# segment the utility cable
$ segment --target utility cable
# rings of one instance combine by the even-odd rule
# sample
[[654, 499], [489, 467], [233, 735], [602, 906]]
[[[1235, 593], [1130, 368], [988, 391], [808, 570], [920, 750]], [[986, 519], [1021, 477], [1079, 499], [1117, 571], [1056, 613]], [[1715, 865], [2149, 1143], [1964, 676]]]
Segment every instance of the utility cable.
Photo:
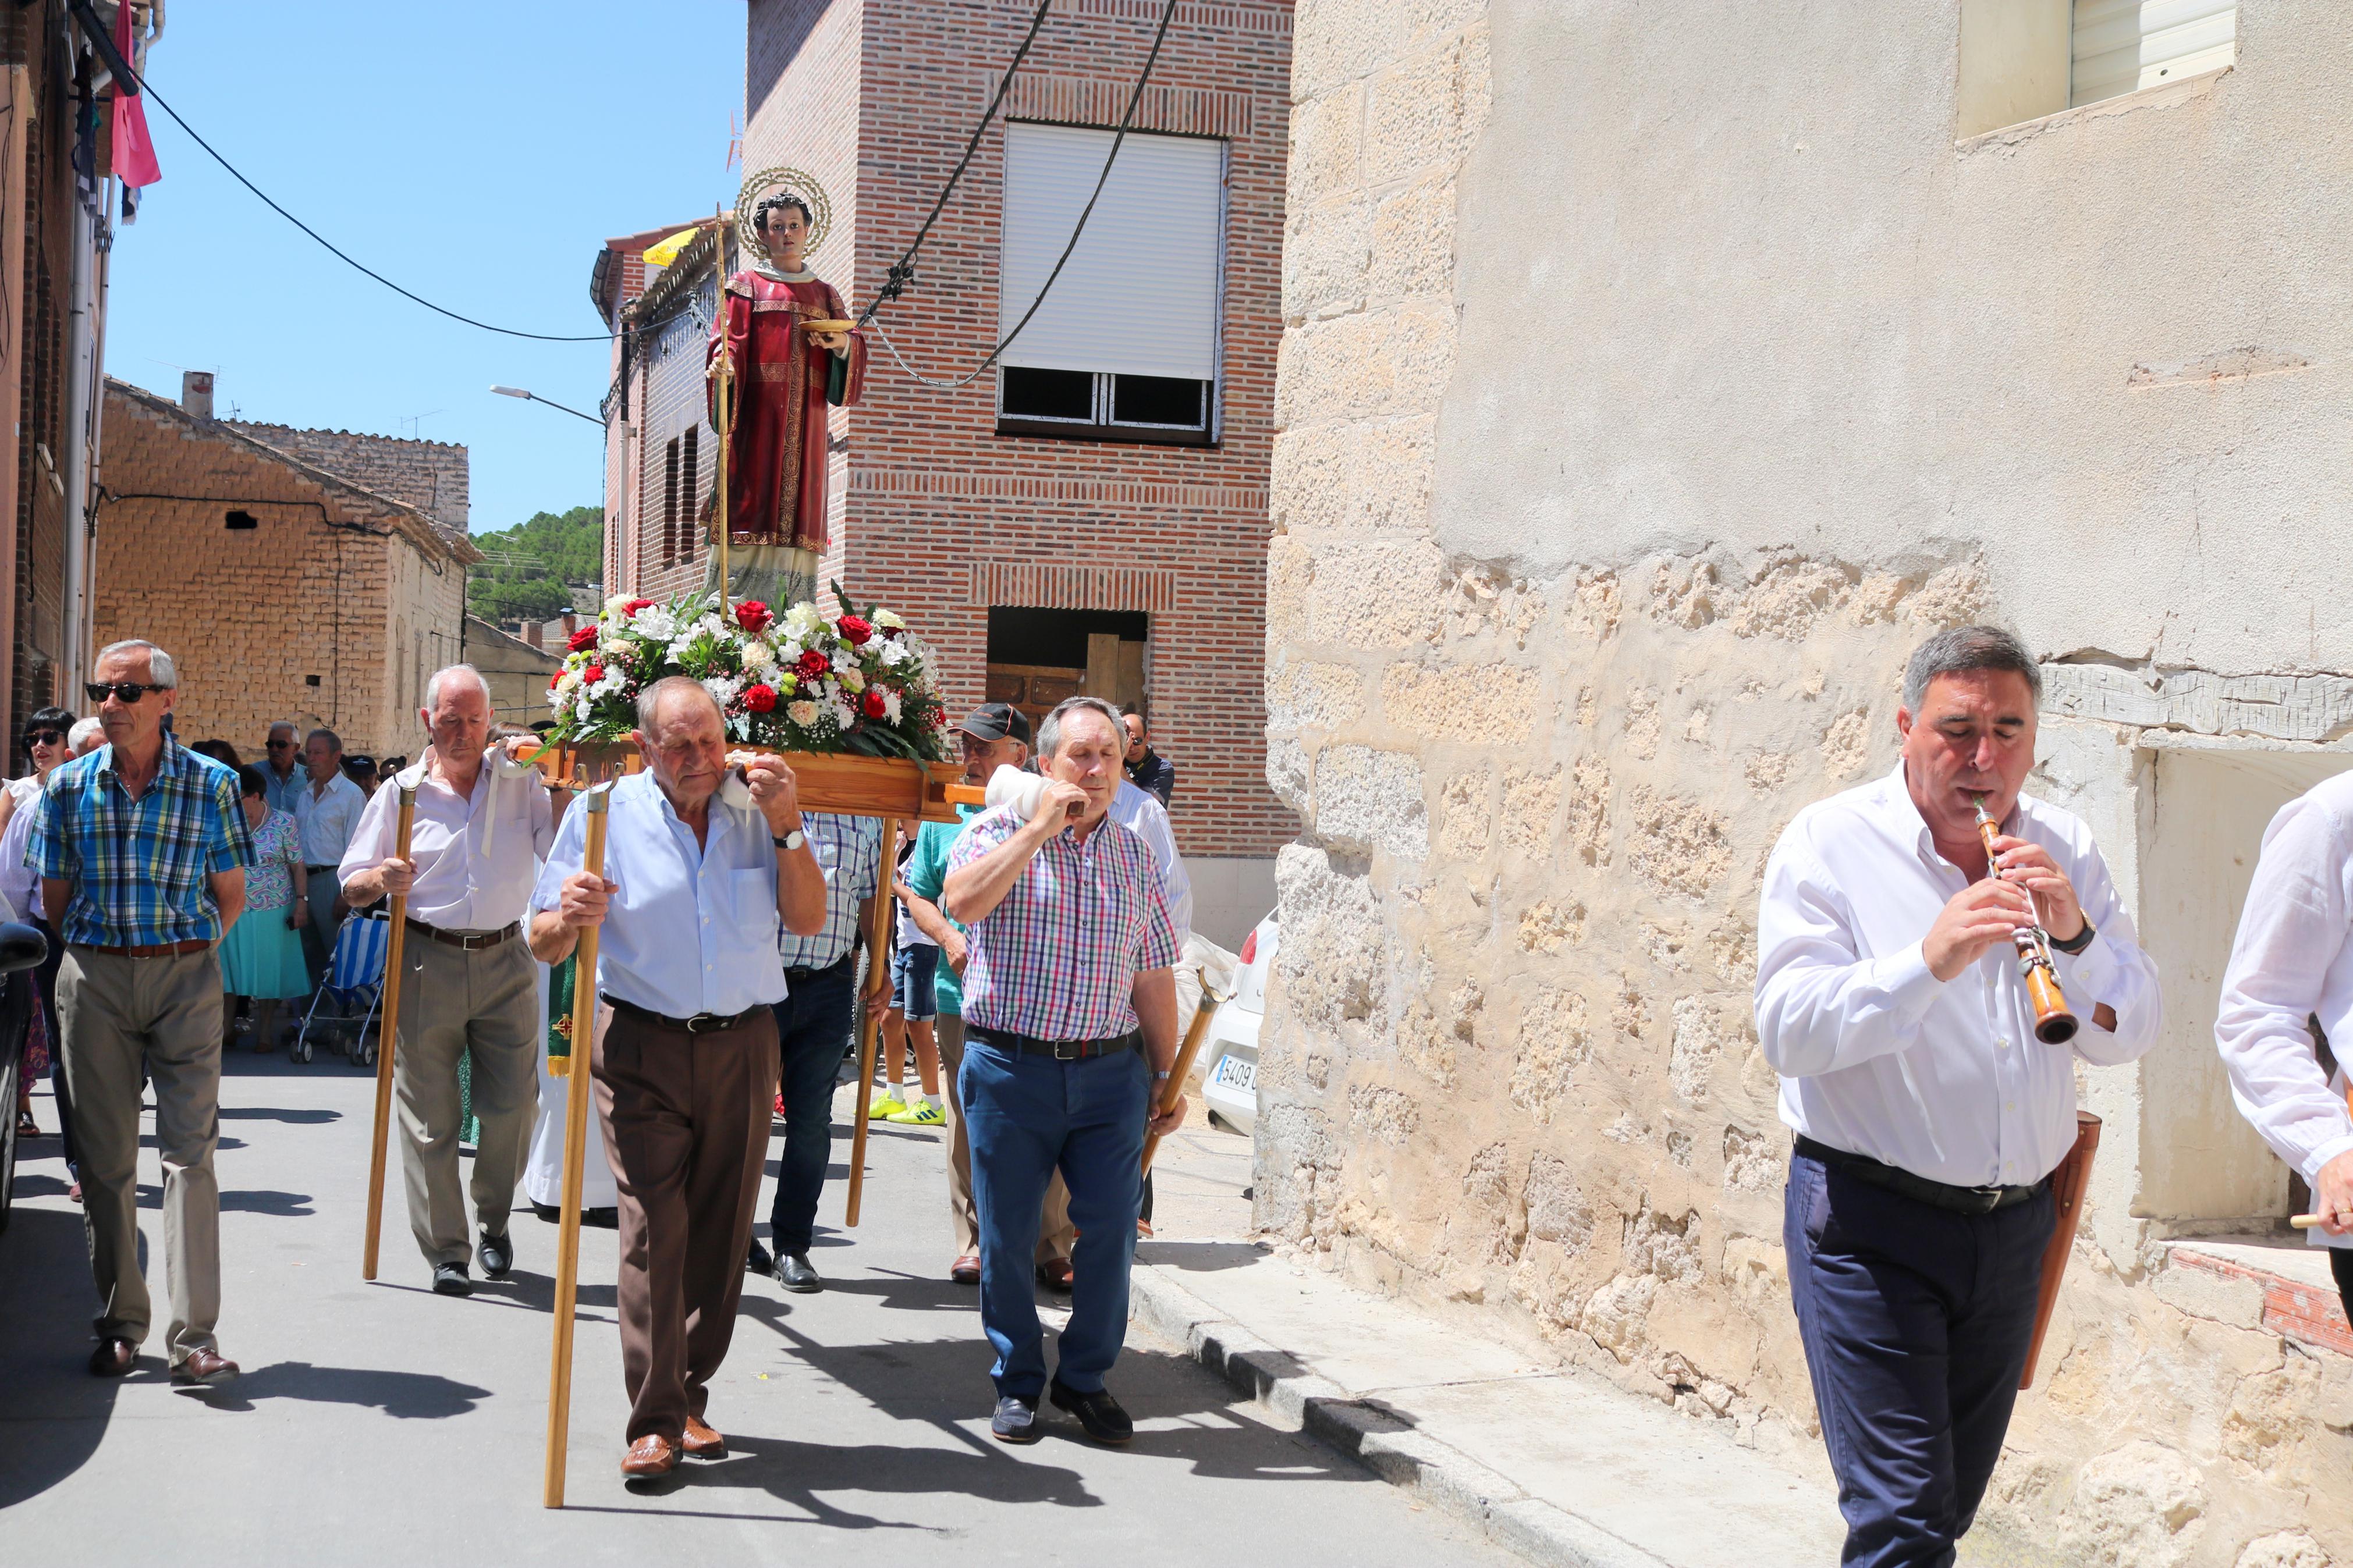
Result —
[[[1037, 313], [1071, 257], [1106, 184], [1123, 142], [1128, 133], [1155, 66], [1178, 0], [1166, 0], [1150, 48], [1096, 184], [1067, 242], [1044, 284], [1020, 319], [971, 373], [954, 380], [927, 378], [911, 367], [878, 325], [877, 331], [902, 369], [921, 384], [938, 390], [955, 390], [970, 384], [994, 365]], [[893, 297], [892, 288], [886, 284], [885, 293], [867, 310], [870, 318], [884, 298]]]

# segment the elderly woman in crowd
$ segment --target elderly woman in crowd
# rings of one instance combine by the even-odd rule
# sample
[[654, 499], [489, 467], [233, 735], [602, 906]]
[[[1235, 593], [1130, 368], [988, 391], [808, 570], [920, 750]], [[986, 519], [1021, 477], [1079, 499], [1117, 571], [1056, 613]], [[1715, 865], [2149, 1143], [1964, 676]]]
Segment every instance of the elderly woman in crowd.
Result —
[[278, 1003], [305, 994], [310, 984], [300, 933], [309, 920], [307, 879], [298, 826], [292, 814], [268, 805], [266, 775], [258, 766], [238, 768], [242, 807], [252, 838], [257, 861], [248, 873], [245, 909], [220, 944], [219, 958], [223, 978], [224, 1046], [235, 1043], [239, 1003], [250, 998], [259, 1015], [253, 1025], [257, 1052], [272, 1050]]
[[[40, 925], [49, 938], [50, 954], [38, 973], [39, 1003], [26, 1033], [26, 1058], [18, 1079], [17, 1120], [19, 1136], [39, 1135], [31, 1107], [33, 1081], [44, 1071], [51, 1073], [69, 1172], [74, 1164], [70, 1131], [65, 1124], [68, 1100], [61, 1059], [54, 1047], [58, 1037], [54, 996], [55, 977], [62, 951], [55, 933], [41, 921], [37, 879], [23, 862], [31, 814], [28, 808], [56, 768], [71, 756], [67, 741], [75, 717], [64, 709], [44, 706], [28, 718], [22, 734], [33, 770], [0, 789], [0, 900], [5, 900], [6, 917]], [[26, 820], [12, 829], [10, 826], [20, 814]], [[6, 847], [14, 844], [14, 858], [7, 858]]]

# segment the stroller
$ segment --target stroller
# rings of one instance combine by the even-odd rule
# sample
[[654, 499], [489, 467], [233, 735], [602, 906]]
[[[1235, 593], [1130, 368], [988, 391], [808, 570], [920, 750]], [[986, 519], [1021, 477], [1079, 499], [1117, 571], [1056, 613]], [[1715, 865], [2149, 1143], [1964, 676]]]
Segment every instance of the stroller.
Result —
[[310, 1037], [322, 1005], [332, 999], [347, 1024], [351, 1014], [364, 1002], [364, 1011], [343, 1049], [353, 1065], [373, 1067], [377, 1047], [370, 1032], [382, 995], [384, 973], [389, 947], [390, 921], [387, 912], [377, 910], [351, 915], [340, 925], [326, 976], [315, 996], [290, 1055], [295, 1062], [310, 1062], [314, 1052]]

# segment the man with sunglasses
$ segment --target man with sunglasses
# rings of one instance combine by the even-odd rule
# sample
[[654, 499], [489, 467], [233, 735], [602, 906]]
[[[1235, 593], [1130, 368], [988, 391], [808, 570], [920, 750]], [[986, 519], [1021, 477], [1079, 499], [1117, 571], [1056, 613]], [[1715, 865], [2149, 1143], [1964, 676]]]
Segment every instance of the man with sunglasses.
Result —
[[272, 724], [266, 739], [265, 798], [270, 809], [297, 815], [299, 800], [310, 781], [303, 764], [305, 760], [298, 738], [298, 729], [292, 722], [282, 721]]
[[156, 1140], [163, 1170], [164, 1255], [172, 1310], [164, 1344], [175, 1383], [212, 1386], [235, 1378], [238, 1367], [219, 1353], [214, 1331], [219, 1306], [218, 1191], [212, 1161], [217, 1134], [222, 981], [216, 947], [245, 904], [245, 869], [256, 858], [235, 773], [173, 740], [163, 722], [176, 702], [176, 670], [168, 653], [136, 638], [102, 648], [89, 691], [108, 743], [55, 771], [36, 807], [28, 858], [41, 873], [43, 904], [66, 939], [57, 991], [93, 1276], [101, 1300], [91, 1373], [114, 1377], [129, 1372], [151, 1323], [150, 1300], [141, 1267], [136, 1205], [142, 1087], [154, 1084]]

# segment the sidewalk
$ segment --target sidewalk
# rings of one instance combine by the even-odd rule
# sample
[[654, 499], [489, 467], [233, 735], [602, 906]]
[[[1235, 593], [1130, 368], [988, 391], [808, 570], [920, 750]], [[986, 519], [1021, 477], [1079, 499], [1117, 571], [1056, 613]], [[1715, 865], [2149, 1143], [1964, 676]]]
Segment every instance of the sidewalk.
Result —
[[1491, 1541], [1538, 1563], [1574, 1568], [1750, 1568], [1753, 1563], [1836, 1563], [1844, 1533], [1829, 1482], [1788, 1472], [1714, 1428], [1588, 1376], [1531, 1365], [1508, 1345], [1464, 1338], [1409, 1305], [1358, 1290], [1313, 1265], [1283, 1258], [1248, 1238], [1250, 1155], [1247, 1140], [1192, 1125], [1166, 1143], [1155, 1164], [1155, 1239], [1139, 1244], [1132, 1313], [1292, 1426], [1354, 1456], [1393, 1484], [1479, 1528]]

